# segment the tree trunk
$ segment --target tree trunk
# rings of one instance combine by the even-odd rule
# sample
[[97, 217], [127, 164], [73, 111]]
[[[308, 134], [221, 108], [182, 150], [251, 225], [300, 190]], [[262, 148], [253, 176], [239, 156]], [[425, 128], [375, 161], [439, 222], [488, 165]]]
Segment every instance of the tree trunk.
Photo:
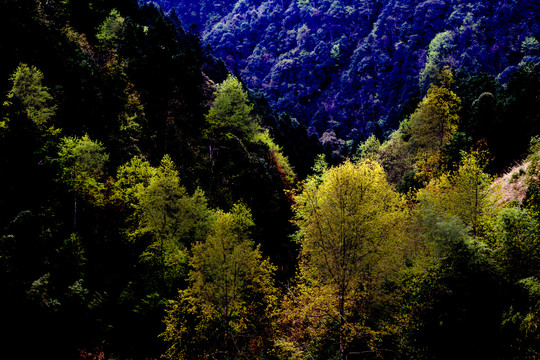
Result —
[[73, 228], [76, 229], [77, 223], [77, 193], [75, 190], [74, 195], [74, 211], [73, 224]]
[[343, 291], [340, 291], [339, 298], [339, 340], [340, 354], [340, 358], [341, 360], [345, 360], [345, 348], [344, 327], [345, 323], [344, 314], [344, 296]]

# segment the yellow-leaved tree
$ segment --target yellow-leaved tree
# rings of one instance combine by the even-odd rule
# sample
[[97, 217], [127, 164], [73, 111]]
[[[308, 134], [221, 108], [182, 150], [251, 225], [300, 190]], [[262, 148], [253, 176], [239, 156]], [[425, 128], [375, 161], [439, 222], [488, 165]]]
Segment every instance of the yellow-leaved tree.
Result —
[[458, 113], [461, 106], [461, 100], [451, 89], [453, 82], [453, 76], [450, 69], [445, 68], [439, 76], [439, 85], [432, 84], [429, 88], [426, 96], [423, 98], [415, 112], [410, 116], [409, 123], [411, 136], [410, 141], [416, 155], [418, 171], [418, 175], [425, 180], [432, 178], [434, 174], [437, 174], [441, 161], [443, 147], [448, 143], [458, 128], [459, 117]]
[[455, 171], [443, 174], [440, 178], [432, 180], [427, 186], [418, 193], [419, 209], [424, 212], [431, 211], [439, 215], [457, 216], [469, 230], [471, 235], [475, 237], [488, 237], [495, 220], [500, 209], [498, 202], [500, 198], [500, 193], [497, 188], [492, 186], [493, 178], [484, 171], [486, 155], [480, 151], [476, 150], [464, 155], [460, 163], [459, 168]]
[[[388, 183], [383, 168], [376, 162], [368, 159], [356, 164], [348, 161], [339, 166], [328, 169], [321, 176], [307, 181], [302, 192], [295, 197], [296, 223], [299, 227], [298, 240], [300, 245], [299, 284], [285, 300], [281, 315], [284, 327], [290, 326], [277, 341], [278, 348], [289, 357], [309, 357], [307, 353], [314, 350], [315, 345], [336, 333], [339, 346], [339, 358], [345, 359], [349, 350], [348, 343], [372, 332], [362, 320], [368, 300], [372, 299], [381, 280], [391, 272], [398, 262], [399, 254], [398, 247], [400, 224], [403, 218], [402, 199]], [[304, 336], [299, 336], [293, 328], [302, 323]], [[318, 353], [321, 357], [335, 355]], [[295, 316], [303, 321], [295, 323]]]

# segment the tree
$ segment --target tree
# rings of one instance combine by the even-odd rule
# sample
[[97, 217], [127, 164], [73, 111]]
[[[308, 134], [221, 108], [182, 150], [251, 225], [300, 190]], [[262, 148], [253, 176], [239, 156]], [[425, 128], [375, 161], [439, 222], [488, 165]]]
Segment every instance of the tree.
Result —
[[540, 269], [540, 236], [539, 232], [540, 228], [537, 220], [532, 217], [526, 209], [523, 209], [510, 207], [502, 209], [497, 219], [496, 228], [496, 241], [494, 245], [494, 257], [503, 274], [512, 281], [518, 281], [533, 276], [537, 276]]
[[398, 184], [401, 188], [406, 174], [410, 174], [414, 173], [415, 165], [410, 142], [409, 144], [410, 134], [409, 121], [406, 119], [400, 123], [400, 128], [392, 133], [387, 140], [380, 147], [378, 151], [378, 155], [387, 175], [388, 180], [393, 184]]
[[[337, 324], [339, 324], [339, 306], [335, 291], [331, 285], [324, 285], [306, 278], [301, 278], [295, 286], [288, 286], [281, 300], [275, 321], [276, 329], [276, 339], [274, 344], [278, 358], [283, 359], [322, 359], [335, 358], [334, 336]], [[345, 332], [352, 333], [357, 330], [356, 324], [346, 323]], [[349, 302], [346, 311], [350, 312], [357, 303]]]
[[443, 31], [445, 32], [438, 33], [430, 42], [425, 66], [419, 75], [419, 84], [423, 91], [431, 84], [436, 81], [444, 65], [450, 65], [453, 61], [451, 52], [456, 46], [454, 43], [454, 34], [450, 31]]
[[228, 208], [243, 196], [237, 196], [249, 188], [244, 181], [252, 182], [254, 172], [261, 170], [259, 156], [256, 151], [265, 147], [259, 142], [264, 136], [261, 132], [261, 128], [256, 117], [250, 114], [253, 107], [249, 102], [247, 94], [242, 88], [242, 84], [234, 76], [229, 76], [222, 84], [218, 85], [214, 101], [206, 117], [207, 122], [204, 137], [208, 141], [210, 173], [208, 188], [209, 195], [215, 203], [224, 208]]
[[540, 334], [539, 330], [540, 320], [540, 291], [540, 228], [537, 218], [533, 217], [534, 212], [529, 210], [516, 207], [509, 207], [501, 210], [497, 219], [495, 230], [496, 235], [493, 247], [493, 259], [503, 279], [521, 288], [522, 296], [513, 298], [510, 308], [504, 317], [503, 323], [507, 328], [513, 325], [516, 330], [515, 344], [519, 344], [519, 349], [525, 352], [536, 355], [540, 352], [539, 344]]
[[121, 59], [118, 55], [121, 41], [124, 36], [125, 24], [125, 20], [116, 9], [112, 9], [110, 12], [108, 17], [101, 23], [97, 29], [96, 37], [99, 45], [98, 48], [100, 50], [102, 65], [108, 75], [113, 75], [118, 72], [123, 77], [125, 77], [126, 66], [126, 62]]
[[230, 74], [225, 81], [218, 86], [215, 96], [215, 100], [206, 117], [208, 125], [207, 134], [210, 140], [210, 159], [213, 166], [219, 153], [220, 147], [229, 141], [233, 140], [243, 146], [244, 141], [251, 141], [253, 137], [259, 129], [259, 125], [255, 119], [250, 116], [252, 106], [248, 100], [247, 93], [242, 89], [242, 85], [238, 79]]
[[[10, 80], [13, 84], [12, 88], [9, 92], [3, 106], [8, 109], [13, 108], [18, 100], [27, 117], [33, 122], [40, 131], [45, 130], [56, 111], [56, 106], [50, 104], [53, 98], [48, 87], [42, 84], [44, 76], [40, 70], [33, 66], [29, 66], [21, 62], [10, 78]], [[6, 116], [0, 123], [0, 129], [5, 128], [9, 125], [11, 115]]]
[[255, 137], [255, 141], [259, 142], [267, 146], [271, 163], [271, 164], [277, 171], [280, 179], [283, 183], [285, 189], [290, 190], [292, 186], [296, 179], [296, 175], [289, 161], [288, 157], [283, 154], [283, 150], [281, 146], [277, 145], [270, 135], [268, 130], [257, 133]]
[[460, 100], [457, 96], [450, 88], [453, 83], [453, 75], [449, 69], [444, 69], [439, 77], [439, 81], [440, 85], [432, 84], [428, 90], [427, 94], [423, 99], [416, 110], [411, 116], [409, 122], [411, 134], [410, 142], [416, 149], [415, 153], [418, 160], [417, 165], [425, 179], [429, 179], [440, 163], [441, 151], [445, 145], [449, 142], [453, 134], [457, 131], [459, 118], [458, 113], [460, 109]]
[[114, 196], [126, 204], [134, 207], [136, 204], [138, 191], [140, 186], [145, 187], [149, 185], [151, 179], [156, 175], [157, 169], [151, 166], [149, 162], [137, 156], [135, 156], [127, 163], [118, 168], [115, 185], [116, 192]]
[[73, 225], [76, 226], [77, 222], [77, 199], [78, 195], [97, 206], [102, 206], [105, 200], [104, 191], [105, 185], [103, 181], [105, 173], [105, 166], [108, 160], [109, 156], [105, 151], [104, 147], [100, 142], [91, 140], [87, 134], [81, 138], [73, 137], [64, 137], [61, 141], [58, 153], [58, 161], [60, 165], [61, 178], [65, 183], [69, 185], [74, 194], [74, 214]]
[[298, 236], [301, 247], [300, 264], [300, 275], [321, 286], [329, 286], [337, 307], [340, 358], [344, 359], [346, 355], [347, 337], [344, 330], [349, 319], [345, 309], [354, 296], [371, 290], [378, 276], [383, 276], [386, 267], [392, 263], [388, 257], [394, 244], [400, 218], [400, 197], [387, 182], [382, 167], [374, 161], [366, 160], [356, 165], [347, 161], [341, 166], [331, 168], [324, 173], [320, 184], [313, 180], [307, 182], [303, 190], [295, 199], [296, 223], [299, 228]]
[[97, 32], [96, 37], [101, 44], [106, 48], [116, 53], [116, 47], [118, 42], [121, 38], [125, 20], [116, 9], [112, 9], [107, 17], [99, 27]]
[[194, 245], [190, 259], [189, 288], [180, 292], [180, 297], [169, 305], [165, 321], [167, 328], [162, 335], [171, 345], [166, 353], [167, 357], [185, 359], [201, 359], [220, 354], [234, 358], [259, 358], [265, 339], [261, 334], [267, 334], [269, 327], [269, 315], [275, 300], [275, 291], [272, 278], [275, 268], [263, 258], [260, 250], [250, 238], [250, 229], [254, 224], [247, 208], [242, 205], [235, 205], [230, 213], [217, 212], [215, 222], [206, 240]]
[[[465, 353], [475, 358], [486, 356], [493, 357], [505, 350], [507, 337], [501, 329], [501, 319], [508, 310], [508, 281], [501, 277], [496, 265], [494, 242], [499, 235], [499, 230], [495, 227], [500, 209], [498, 203], [498, 189], [492, 185], [492, 178], [484, 172], [485, 159], [478, 150], [464, 155], [456, 171], [446, 172], [417, 193], [417, 204], [414, 212], [418, 234], [423, 244], [433, 247], [433, 266], [425, 275], [417, 278], [419, 286], [410, 300], [417, 327], [410, 332], [418, 349], [426, 350], [433, 358], [450, 359], [458, 357]], [[453, 349], [456, 343], [460, 344], [458, 352]]]
[[521, 44], [521, 52], [525, 55], [520, 65], [531, 63], [538, 63], [540, 59], [540, 44], [535, 37], [527, 37]]
[[0, 166], [5, 175], [0, 178], [0, 218], [15, 216], [20, 211], [29, 209], [50, 193], [45, 189], [49, 183], [50, 159], [56, 157], [58, 142], [59, 129], [54, 128], [53, 121], [56, 111], [50, 89], [43, 84], [44, 74], [35, 67], [20, 63], [8, 79], [10, 88], [0, 108], [0, 152], [5, 155], [0, 159]]
[[126, 153], [131, 156], [141, 154], [141, 151], [139, 147], [139, 141], [142, 137], [142, 129], [147, 123], [143, 104], [140, 96], [134, 88], [133, 84], [128, 83], [126, 89], [124, 90], [125, 104], [122, 111], [118, 116], [119, 128], [120, 132], [117, 141], [121, 146], [119, 151], [122, 155]]
[[369, 159], [373, 160], [377, 160], [379, 149], [381, 148], [381, 144], [375, 135], [371, 135], [365, 142], [358, 146], [356, 153], [356, 157], [362, 160]]
[[[187, 250], [192, 242], [203, 239], [208, 229], [209, 223], [209, 212], [204, 194], [201, 190], [196, 190], [192, 196], [188, 195], [186, 189], [180, 183], [178, 174], [170, 157], [166, 155], [162, 160], [160, 166], [156, 170], [147, 169], [144, 165], [136, 174], [142, 181], [135, 185], [135, 214], [137, 221], [136, 228], [129, 234], [135, 239], [146, 239], [147, 246], [141, 256], [142, 262], [157, 270], [161, 287], [161, 291], [165, 291], [165, 283], [169, 288], [176, 289], [175, 285], [185, 277], [187, 269]], [[132, 164], [137, 164], [139, 160], [132, 160]]]
[[476, 237], [486, 236], [498, 212], [497, 202], [499, 198], [498, 190], [491, 187], [493, 178], [484, 172], [485, 162], [485, 155], [478, 151], [473, 151], [464, 156], [457, 171], [444, 174], [438, 179], [434, 180], [418, 193], [421, 208], [430, 208], [440, 215], [458, 216], [461, 220], [470, 230], [472, 235]]

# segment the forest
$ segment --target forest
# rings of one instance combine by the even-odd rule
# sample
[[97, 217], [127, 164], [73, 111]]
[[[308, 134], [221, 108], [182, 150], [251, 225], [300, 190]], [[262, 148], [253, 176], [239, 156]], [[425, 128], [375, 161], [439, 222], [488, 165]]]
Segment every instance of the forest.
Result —
[[487, 1], [459, 0], [353, 0], [192, 0], [188, 1], [158, 0], [165, 10], [174, 9], [185, 25], [193, 24], [203, 40], [247, 86], [262, 92], [276, 110], [300, 119], [324, 144], [350, 156], [359, 144], [372, 134], [385, 139], [417, 105], [441, 68], [451, 66], [459, 79], [472, 75], [490, 74], [503, 83], [522, 65], [537, 62], [540, 55], [537, 40], [540, 35], [540, 4], [536, 1], [491, 0]]
[[0, 260], [1, 316], [4, 329], [2, 357], [26, 359], [328, 359], [537, 359], [540, 355], [540, 45], [539, 5], [533, 1], [450, 1], [304, 0], [178, 1], [138, 2], [134, 0], [0, 0]]

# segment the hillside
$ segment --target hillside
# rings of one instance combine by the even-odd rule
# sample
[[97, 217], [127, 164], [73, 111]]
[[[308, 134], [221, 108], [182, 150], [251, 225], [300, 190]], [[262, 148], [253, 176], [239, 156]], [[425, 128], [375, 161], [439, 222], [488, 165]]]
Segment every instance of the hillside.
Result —
[[[239, 204], [249, 207], [249, 217], [258, 223], [248, 231], [268, 257], [271, 253], [282, 277], [293, 271], [294, 254], [290, 239], [290, 198], [285, 194], [297, 177], [273, 134], [294, 148], [284, 137], [299, 139], [304, 147], [291, 156], [300, 173], [308, 171], [319, 148], [316, 140], [309, 140], [305, 129], [289, 118], [277, 116], [259, 99], [260, 106], [254, 106], [237, 80], [200, 43], [198, 36], [182, 28], [177, 19], [166, 16], [153, 3], [139, 7], [135, 1], [0, 1], [1, 92], [0, 143], [2, 174], [0, 181], [0, 281], [4, 325], [10, 329], [6, 351], [28, 359], [38, 355], [71, 358], [94, 352], [94, 347], [125, 356], [154, 356], [163, 351], [156, 338], [160, 332], [164, 306], [186, 282], [188, 252], [196, 241], [204, 239], [211, 219]], [[222, 122], [223, 115], [238, 112], [234, 122]], [[20, 347], [24, 337], [33, 341], [31, 347]]]
[[[470, 75], [490, 74], [504, 86], [519, 65], [537, 61], [540, 53], [540, 5], [535, 1], [498, 1], [489, 3], [474, 1], [376, 1], [372, 0], [350, 1], [309, 0], [303, 1], [250, 0], [209, 2], [205, 1], [168, 1], [157, 1], [167, 10], [173, 8], [185, 25], [195, 24], [205, 44], [210, 45], [216, 54], [224, 60], [228, 68], [245, 82], [248, 87], [262, 90], [275, 110], [286, 112], [297, 118], [319, 137], [341, 152], [346, 153], [346, 141], [353, 140], [353, 145], [373, 134], [383, 138], [396, 129], [400, 121], [412, 111], [440, 69], [448, 65], [458, 73]], [[332, 141], [332, 131], [338, 139]]]

